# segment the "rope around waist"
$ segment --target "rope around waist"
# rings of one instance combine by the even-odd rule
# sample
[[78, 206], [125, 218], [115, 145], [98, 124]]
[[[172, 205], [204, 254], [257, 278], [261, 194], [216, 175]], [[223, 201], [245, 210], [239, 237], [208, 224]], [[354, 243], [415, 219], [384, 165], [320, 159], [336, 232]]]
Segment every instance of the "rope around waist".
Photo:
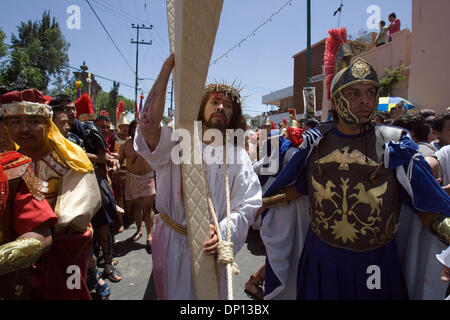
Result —
[[187, 236], [187, 228], [184, 226], [180, 224], [171, 218], [166, 214], [165, 213], [161, 213], [159, 214], [162, 220], [169, 228], [182, 235]]

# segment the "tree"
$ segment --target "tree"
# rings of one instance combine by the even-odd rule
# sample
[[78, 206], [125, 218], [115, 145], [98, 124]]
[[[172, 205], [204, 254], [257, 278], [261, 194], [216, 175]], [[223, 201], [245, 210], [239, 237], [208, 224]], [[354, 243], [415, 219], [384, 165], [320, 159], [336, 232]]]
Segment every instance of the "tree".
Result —
[[[8, 85], [19, 90], [25, 89], [26, 87], [31, 88], [36, 88], [40, 89], [43, 80], [43, 76], [39, 69], [30, 65], [31, 63], [29, 55], [21, 49], [17, 49], [11, 53], [9, 59], [3, 62], [1, 68], [0, 77], [0, 81], [2, 85]], [[19, 78], [19, 76], [24, 80], [23, 87], [18, 87], [17, 81]]]
[[111, 119], [115, 124], [115, 120], [116, 108], [118, 104], [118, 92], [120, 84], [120, 83], [116, 82], [115, 80], [113, 83], [113, 87], [109, 93], [109, 98], [108, 109], [113, 111], [110, 114], [110, 115], [112, 119]]
[[[62, 84], [64, 79], [68, 78], [67, 68], [69, 43], [67, 43], [55, 18], [51, 19], [49, 11], [44, 11], [41, 21], [34, 21], [22, 22], [18, 27], [18, 35], [11, 34], [11, 50], [9, 59], [3, 66], [1, 74], [2, 81], [10, 84], [15, 83], [19, 76], [24, 79], [27, 87], [33, 87], [45, 92], [52, 78], [56, 78], [57, 83]], [[39, 71], [41, 75], [40, 77], [35, 73]], [[34, 69], [27, 69], [29, 67]]]
[[1, 28], [0, 29], [0, 58], [1, 58], [7, 55], [7, 47], [4, 43], [4, 41], [6, 37], [5, 33], [3, 32]]
[[121, 95], [118, 96], [118, 101], [124, 101], [124, 106], [125, 112], [130, 113], [134, 113], [135, 111], [135, 106], [134, 101], [131, 100]]
[[[102, 91], [98, 92], [96, 100], [96, 107], [98, 111], [103, 110], [109, 113], [112, 122], [115, 124], [116, 120], [115, 118], [116, 114], [116, 109], [119, 101], [124, 101], [124, 108], [126, 113], [134, 113], [134, 102], [131, 100], [119, 94], [115, 91], [115, 87], [118, 91], [118, 83], [113, 83], [113, 87], [109, 93], [102, 90]], [[116, 98], [111, 97], [111, 94], [115, 95], [116, 93]]]

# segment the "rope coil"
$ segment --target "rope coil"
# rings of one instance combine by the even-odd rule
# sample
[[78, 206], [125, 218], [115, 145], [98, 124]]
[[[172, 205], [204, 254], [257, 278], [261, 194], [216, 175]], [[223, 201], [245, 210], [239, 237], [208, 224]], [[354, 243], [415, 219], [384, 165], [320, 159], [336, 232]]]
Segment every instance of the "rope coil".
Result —
[[224, 143], [225, 153], [225, 183], [226, 205], [227, 236], [227, 241], [222, 240], [219, 225], [211, 197], [208, 183], [205, 180], [205, 188], [207, 192], [207, 199], [210, 212], [217, 230], [218, 242], [217, 252], [218, 254], [218, 262], [222, 263], [226, 267], [227, 277], [227, 282], [228, 300], [233, 300], [232, 273], [237, 274], [240, 272], [237, 264], [234, 260], [233, 251], [233, 243], [231, 240], [231, 213], [230, 196], [228, 167], [227, 148], [226, 143]]
[[218, 242], [218, 249], [217, 247], [218, 255], [218, 262], [223, 263], [221, 264], [226, 265], [231, 264], [232, 272], [236, 275], [240, 273], [240, 271], [237, 264], [234, 260], [233, 251], [233, 243], [231, 242], [225, 241], [222, 241]]

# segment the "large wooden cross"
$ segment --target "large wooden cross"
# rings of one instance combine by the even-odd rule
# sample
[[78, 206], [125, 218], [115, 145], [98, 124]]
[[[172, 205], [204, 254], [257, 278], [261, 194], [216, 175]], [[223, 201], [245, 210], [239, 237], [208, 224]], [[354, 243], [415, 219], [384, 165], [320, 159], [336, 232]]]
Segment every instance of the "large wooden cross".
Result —
[[202, 156], [201, 130], [194, 129], [194, 123], [197, 119], [214, 44], [223, 4], [223, 0], [166, 0], [171, 51], [175, 51], [175, 67], [173, 75], [175, 98], [175, 127], [187, 129], [191, 134], [191, 164], [182, 164], [183, 192], [190, 249], [192, 276], [195, 292], [197, 299], [219, 299], [219, 282], [214, 257], [205, 255], [202, 251], [204, 242], [209, 239], [210, 214], [208, 208], [202, 163], [194, 163], [194, 157], [201, 160]]

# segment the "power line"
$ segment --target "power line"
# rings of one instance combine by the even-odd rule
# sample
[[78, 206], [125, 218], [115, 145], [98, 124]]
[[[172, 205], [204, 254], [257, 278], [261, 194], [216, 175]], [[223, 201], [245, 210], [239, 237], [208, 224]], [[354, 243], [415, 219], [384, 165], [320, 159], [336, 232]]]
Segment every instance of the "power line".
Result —
[[[91, 72], [91, 74], [98, 78], [113, 82], [117, 82], [123, 86], [128, 87], [134, 89], [134, 86], [123, 83], [119, 81], [114, 80]], [[45, 59], [49, 61], [56, 62], [56, 60], [54, 60], [48, 57], [35, 53], [29, 51], [24, 48], [19, 48], [22, 50], [26, 53], [32, 55]], [[71, 66], [67, 64], [65, 64], [62, 66], [76, 71], [83, 71], [79, 68], [78, 68]], [[14, 47], [12, 45], [4, 44], [6, 46], [10, 48]], [[150, 91], [141, 90], [144, 92], [148, 93]]]
[[236, 48], [241, 46], [241, 44], [247, 40], [252, 36], [254, 36], [257, 31], [263, 26], [269, 22], [271, 22], [272, 17], [273, 17], [281, 12], [287, 5], [291, 5], [291, 2], [294, 0], [290, 0], [285, 3], [285, 4], [262, 23], [252, 31], [243, 39], [240, 41], [230, 49], [223, 54], [218, 58], [213, 61], [210, 65], [214, 64], [218, 61], [224, 57], [228, 56], [229, 53]]
[[[150, 22], [142, 19], [124, 11], [123, 9], [119, 10], [118, 8], [111, 5], [101, 0], [90, 0], [95, 1], [93, 5], [118, 18], [130, 23], [138, 22], [147, 24]], [[155, 34], [160, 41], [156, 41], [156, 44], [161, 48], [162, 48], [159, 42], [161, 41], [166, 48], [167, 49], [162, 49], [165, 52], [164, 55], [167, 55], [169, 45], [162, 39], [156, 30]], [[151, 37], [153, 38], [153, 32], [149, 31]], [[162, 56], [159, 57], [164, 60]], [[154, 26], [154, 31], [156, 29]]]
[[126, 59], [112, 38], [110, 34], [104, 25], [99, 17], [90, 3], [89, 0], [86, 0], [86, 1], [95, 15], [98, 20], [114, 45], [126, 63], [129, 67], [132, 72], [135, 73], [135, 72]]

